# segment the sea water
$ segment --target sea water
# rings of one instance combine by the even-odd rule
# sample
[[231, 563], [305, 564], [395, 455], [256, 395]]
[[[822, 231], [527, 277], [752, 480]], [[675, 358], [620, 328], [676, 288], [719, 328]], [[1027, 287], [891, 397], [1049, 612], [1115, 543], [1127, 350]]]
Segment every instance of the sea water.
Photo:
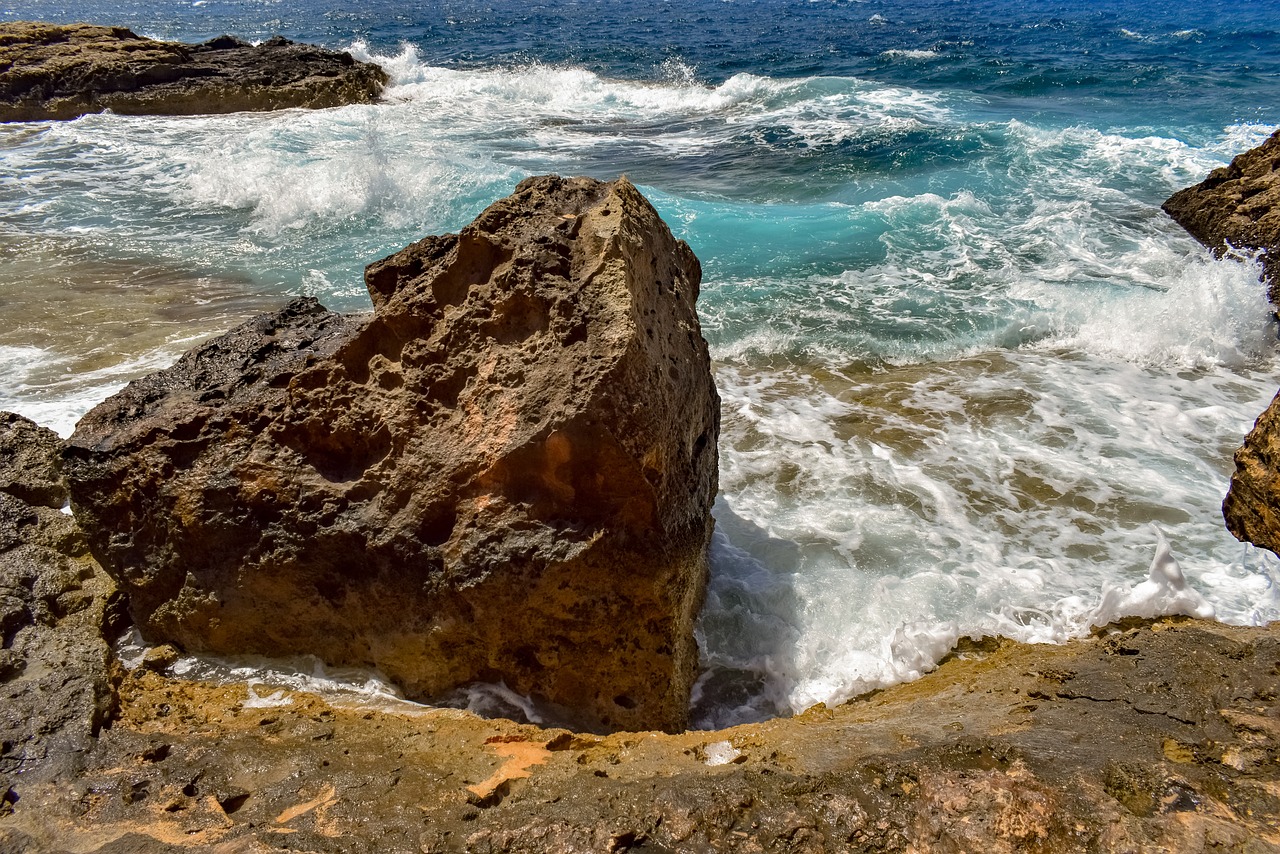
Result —
[[[0, 126], [0, 404], [68, 434], [86, 410], [130, 379], [171, 363], [185, 348], [293, 295], [312, 294], [336, 310], [367, 310], [361, 268], [425, 234], [456, 230], [530, 173], [629, 175], [704, 263], [700, 313], [724, 403], [711, 588], [697, 628], [704, 669], [693, 698], [698, 724], [713, 727], [830, 703], [928, 671], [960, 637], [996, 633], [1032, 642], [1061, 642], [1126, 614], [1189, 613], [1250, 625], [1280, 618], [1280, 561], [1227, 535], [1219, 515], [1234, 448], [1280, 385], [1274, 321], [1251, 256], [1215, 260], [1158, 209], [1161, 201], [1280, 127], [1280, 3], [999, 0], [733, 0], [365, 3], [289, 0], [16, 0], [0, 19], [90, 20], [126, 25], [145, 35], [194, 41], [230, 32], [251, 40], [281, 33], [381, 62], [393, 78], [383, 103], [321, 111], [178, 118], [105, 116]], [[459, 701], [538, 714], [526, 701], [492, 685]]]

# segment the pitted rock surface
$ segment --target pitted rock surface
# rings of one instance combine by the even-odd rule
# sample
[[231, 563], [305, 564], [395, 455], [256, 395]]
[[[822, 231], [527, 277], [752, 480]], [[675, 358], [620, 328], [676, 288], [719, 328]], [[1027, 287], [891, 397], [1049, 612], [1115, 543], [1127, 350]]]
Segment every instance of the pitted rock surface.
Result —
[[500, 682], [562, 709], [566, 719], [589, 729], [683, 728], [698, 655], [691, 628], [704, 591], [716, 484], [719, 405], [694, 307], [700, 279], [699, 262], [630, 183], [547, 177], [527, 180], [456, 235], [427, 238], [369, 267], [365, 277], [376, 308], [372, 316], [344, 318], [303, 299], [192, 351], [171, 369], [136, 382], [86, 415], [70, 441], [66, 462], [76, 509], [96, 554], [129, 594], [131, 611], [144, 635], [195, 650], [225, 653], [314, 654], [331, 663], [376, 666], [416, 698], [431, 698], [473, 682]]
[[477, 717], [454, 709], [363, 709], [282, 688], [269, 709], [249, 701], [272, 688], [193, 682], [139, 666], [120, 685], [121, 710], [77, 776], [26, 788], [7, 816], [0, 807], [0, 850], [152, 854], [293, 850], [336, 854], [684, 852], [887, 854], [894, 852], [1253, 854], [1280, 851], [1280, 765], [1280, 627], [1233, 627], [1176, 618], [1109, 628], [1059, 646], [992, 639], [967, 643], [930, 675], [834, 707], [716, 732], [584, 734]]
[[120, 114], [184, 115], [273, 110], [294, 107], [319, 108], [376, 101], [389, 78], [379, 66], [354, 60], [349, 53], [330, 51], [276, 37], [255, 46], [226, 35], [196, 46], [141, 38], [126, 28], [80, 24], [63, 25], [39, 22], [0, 22], [0, 121], [28, 121], [72, 118], [109, 109]]

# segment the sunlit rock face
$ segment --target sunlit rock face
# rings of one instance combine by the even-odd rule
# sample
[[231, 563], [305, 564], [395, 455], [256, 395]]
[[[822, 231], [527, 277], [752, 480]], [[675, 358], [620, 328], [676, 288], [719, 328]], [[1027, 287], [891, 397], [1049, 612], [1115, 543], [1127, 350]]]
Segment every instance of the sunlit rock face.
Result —
[[496, 682], [562, 709], [566, 718], [590, 729], [683, 728], [696, 664], [693, 622], [704, 591], [716, 476], [719, 405], [694, 307], [700, 279], [699, 262], [630, 183], [547, 177], [527, 180], [456, 235], [429, 237], [367, 268], [366, 281], [376, 309], [371, 316], [342, 317], [304, 298], [188, 353], [173, 368], [136, 382], [85, 416], [70, 441], [66, 461], [77, 516], [89, 531], [94, 551], [127, 591], [134, 620], [148, 638], [219, 653], [314, 654], [331, 663], [376, 665], [414, 697], [431, 698], [471, 682]]
[[1262, 258], [1271, 301], [1280, 305], [1280, 131], [1276, 131], [1265, 143], [1238, 156], [1227, 166], [1216, 169], [1201, 183], [1178, 192], [1164, 203], [1163, 209], [1197, 239], [1220, 255], [1229, 248], [1264, 251]]
[[1242, 445], [1234, 454], [1235, 468], [1223, 506], [1223, 513], [1228, 529], [1236, 538], [1280, 554], [1280, 394], [1258, 418], [1253, 428], [1246, 436]]

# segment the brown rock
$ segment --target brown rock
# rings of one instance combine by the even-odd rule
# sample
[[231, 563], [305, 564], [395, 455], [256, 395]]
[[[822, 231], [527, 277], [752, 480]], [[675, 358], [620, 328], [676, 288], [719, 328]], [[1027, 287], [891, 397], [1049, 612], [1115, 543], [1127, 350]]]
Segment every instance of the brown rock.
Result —
[[[1165, 202], [1164, 209], [1200, 241], [1220, 255], [1229, 247], [1266, 250], [1263, 263], [1270, 301], [1280, 307], [1280, 130], [1260, 146], [1236, 157], [1230, 165], [1214, 170], [1203, 183], [1180, 191]], [[1257, 420], [1234, 457], [1236, 468], [1222, 509], [1228, 530], [1239, 539], [1280, 553], [1280, 430], [1280, 395]]]
[[149, 639], [220, 653], [314, 654], [331, 663], [376, 665], [414, 697], [429, 698], [474, 681], [498, 681], [564, 708], [569, 718], [588, 728], [682, 728], [696, 664], [692, 623], [703, 594], [717, 466], [718, 401], [694, 308], [700, 276], [698, 262], [630, 183], [547, 177], [527, 180], [456, 235], [428, 238], [368, 268], [366, 279], [376, 307], [372, 317], [343, 318], [303, 299], [190, 352], [173, 368], [134, 383], [87, 415], [70, 441], [66, 463], [74, 503], [95, 553], [128, 592], [135, 621]]
[[1267, 251], [1263, 259], [1264, 277], [1269, 283], [1269, 299], [1280, 306], [1280, 130], [1262, 145], [1238, 156], [1228, 166], [1215, 169], [1202, 183], [1178, 192], [1164, 202], [1163, 209], [1197, 239], [1221, 256], [1229, 247]]
[[1234, 454], [1235, 468], [1223, 506], [1223, 515], [1228, 529], [1236, 538], [1280, 554], [1280, 393], [1258, 418], [1239, 449]]
[[72, 118], [109, 109], [117, 113], [179, 115], [271, 110], [295, 107], [319, 108], [376, 101], [388, 78], [379, 66], [355, 61], [348, 53], [329, 51], [275, 37], [255, 47], [226, 35], [200, 45], [161, 42], [137, 36], [126, 28], [81, 24], [61, 25], [37, 22], [0, 23], [0, 121], [25, 121]]

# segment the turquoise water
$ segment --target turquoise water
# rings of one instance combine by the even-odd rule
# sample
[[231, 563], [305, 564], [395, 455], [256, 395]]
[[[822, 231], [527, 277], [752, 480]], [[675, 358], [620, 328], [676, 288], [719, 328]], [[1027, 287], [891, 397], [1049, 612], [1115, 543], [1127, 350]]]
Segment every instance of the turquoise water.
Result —
[[[258, 39], [279, 32], [381, 61], [394, 78], [385, 103], [319, 112], [179, 118], [89, 116], [73, 122], [0, 126], [0, 405], [67, 432], [82, 412], [130, 378], [168, 363], [193, 342], [298, 293], [314, 294], [335, 310], [364, 310], [363, 266], [425, 234], [457, 229], [529, 173], [629, 175], [704, 262], [701, 312], [725, 405], [714, 578], [700, 630], [706, 672], [695, 708], [705, 726], [798, 709], [920, 674], [961, 635], [997, 631], [1027, 640], [1060, 641], [1120, 613], [1212, 607], [1219, 620], [1257, 624], [1280, 616], [1280, 566], [1225, 534], [1218, 512], [1236, 444], [1277, 389], [1276, 332], [1251, 259], [1216, 261], [1158, 210], [1162, 199], [1267, 137], [1280, 123], [1280, 4], [967, 2], [370, 3], [352, 9], [325, 2], [20, 2], [3, 17], [119, 22], [151, 36], [196, 40], [227, 32]], [[1143, 586], [1160, 530], [1200, 599]]]

